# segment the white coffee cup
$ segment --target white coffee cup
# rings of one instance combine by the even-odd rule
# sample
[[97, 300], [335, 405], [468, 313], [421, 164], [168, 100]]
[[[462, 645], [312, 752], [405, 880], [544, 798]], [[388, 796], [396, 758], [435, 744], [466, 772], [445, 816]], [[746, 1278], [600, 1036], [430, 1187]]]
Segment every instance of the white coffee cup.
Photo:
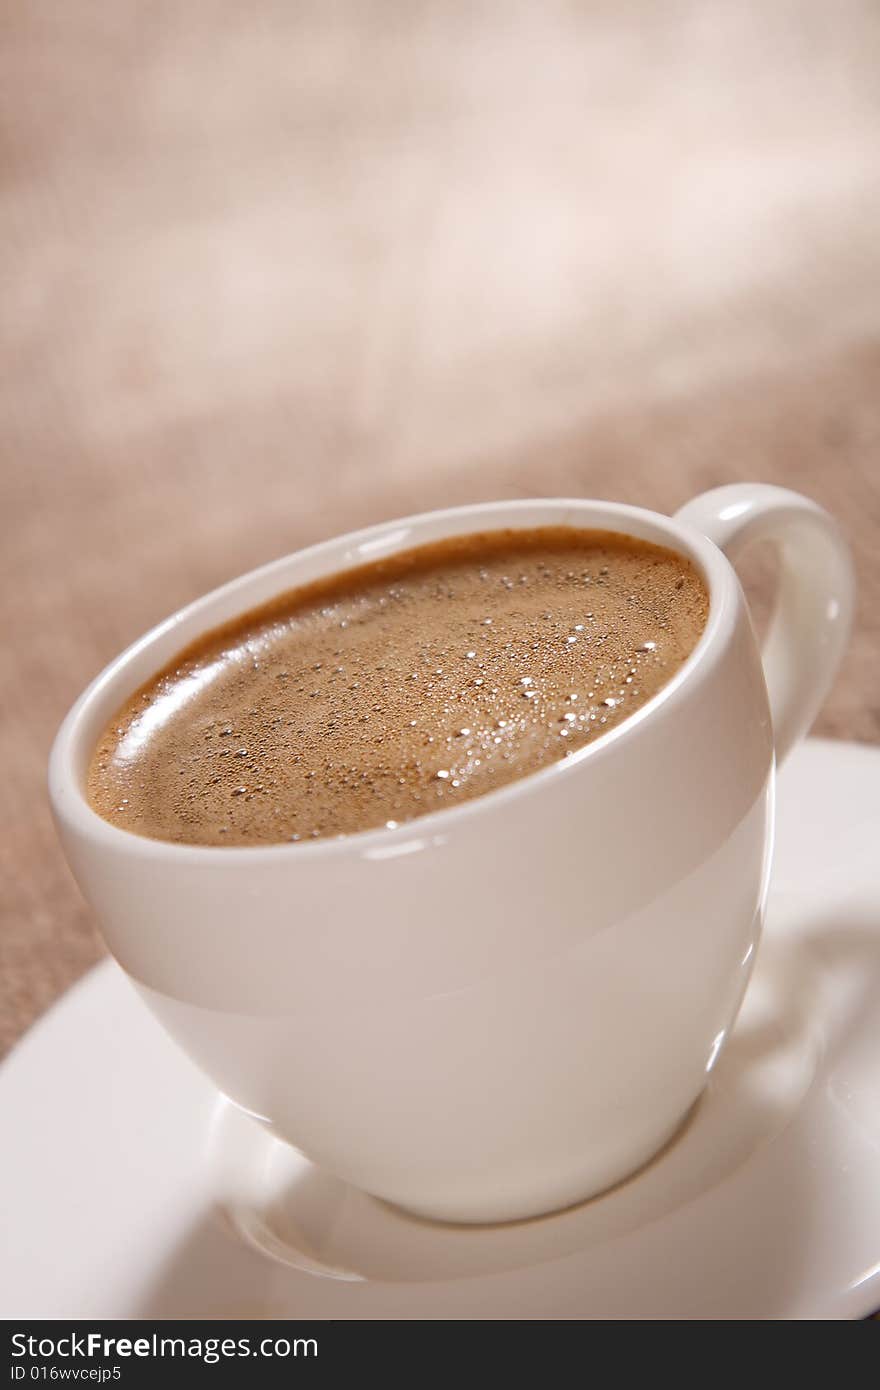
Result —
[[[838, 667], [850, 622], [854, 585], [848, 549], [829, 515], [799, 495], [761, 484], [713, 490], [670, 518], [632, 507], [585, 500], [513, 501], [428, 513], [330, 541], [247, 574], [182, 610], [129, 648], [94, 681], [67, 716], [51, 753], [50, 792], [59, 832], [74, 873], [114, 955], [165, 1028], [227, 1095], [328, 1170], [371, 1193], [431, 1218], [470, 1222], [521, 1218], [579, 1201], [635, 1171], [671, 1137], [699, 1096], [739, 1009], [754, 960], [768, 883], [775, 763], [808, 728]], [[660, 692], [620, 725], [568, 758], [477, 799], [399, 826], [314, 842], [252, 848], [186, 847], [139, 837], [104, 821], [90, 808], [83, 788], [89, 757], [106, 722], [132, 692], [199, 635], [294, 586], [415, 545], [458, 534], [550, 525], [606, 529], [660, 543], [692, 559], [709, 587], [707, 628], [687, 661]], [[779, 599], [762, 662], [740, 584], [728, 559], [755, 538], [775, 542], [781, 562]]]

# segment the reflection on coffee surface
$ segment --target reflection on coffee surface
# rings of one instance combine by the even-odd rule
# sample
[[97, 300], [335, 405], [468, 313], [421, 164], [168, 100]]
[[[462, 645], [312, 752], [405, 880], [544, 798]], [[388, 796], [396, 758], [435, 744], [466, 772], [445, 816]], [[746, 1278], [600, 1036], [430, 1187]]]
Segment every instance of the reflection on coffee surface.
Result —
[[144, 836], [183, 843], [229, 846], [315, 840], [404, 822], [478, 797], [564, 758], [632, 715], [664, 685], [692, 651], [706, 623], [707, 588], [689, 561], [667, 549], [611, 533], [556, 527], [458, 537], [411, 550], [297, 589], [211, 633], [178, 655], [119, 711], [98, 742], [87, 777], [90, 803], [108, 821]]

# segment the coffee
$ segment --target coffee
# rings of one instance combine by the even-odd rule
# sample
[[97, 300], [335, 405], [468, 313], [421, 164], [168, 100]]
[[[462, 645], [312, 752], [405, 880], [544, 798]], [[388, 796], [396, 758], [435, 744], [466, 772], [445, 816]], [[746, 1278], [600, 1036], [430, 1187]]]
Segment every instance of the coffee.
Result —
[[705, 585], [689, 561], [667, 549], [612, 533], [557, 527], [456, 537], [413, 549], [295, 590], [207, 635], [183, 652], [120, 709], [97, 743], [88, 774], [89, 803], [108, 821], [146, 837], [183, 843], [228, 846], [303, 841], [395, 825], [485, 794], [566, 757], [631, 715], [666, 683], [692, 651], [705, 625], [709, 603]]

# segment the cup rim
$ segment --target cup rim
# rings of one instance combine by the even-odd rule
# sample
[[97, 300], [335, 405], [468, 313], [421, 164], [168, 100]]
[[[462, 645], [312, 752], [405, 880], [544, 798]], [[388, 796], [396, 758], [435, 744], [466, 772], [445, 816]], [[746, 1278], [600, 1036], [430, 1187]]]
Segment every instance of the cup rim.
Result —
[[[340, 855], [382, 859], [409, 852], [417, 840], [437, 844], [445, 839], [443, 831], [494, 812], [559, 778], [575, 776], [586, 764], [610, 755], [618, 744], [642, 736], [644, 726], [658, 710], [680, 697], [681, 689], [710, 664], [735, 623], [736, 575], [717, 546], [689, 524], [645, 508], [587, 498], [536, 498], [477, 503], [419, 513], [383, 522], [293, 552], [240, 575], [182, 607], [130, 644], [92, 680], [65, 716], [54, 741], [49, 758], [49, 798], [55, 818], [103, 848], [148, 859], [159, 857], [214, 866]], [[606, 530], [663, 545], [693, 562], [709, 593], [709, 613], [702, 634], [681, 667], [653, 696], [619, 724], [563, 758], [461, 804], [432, 811], [391, 828], [381, 826], [315, 840], [242, 846], [195, 845], [150, 838], [109, 822], [90, 806], [77, 769], [82, 743], [96, 704], [108, 701], [107, 719], [143, 681], [125, 683], [124, 676], [143, 655], [178, 629], [189, 628], [206, 614], [208, 619], [178, 641], [179, 651], [204, 633], [302, 583], [291, 571], [309, 569], [309, 578], [334, 573], [435, 540], [493, 529], [529, 529], [543, 525], [568, 525], [587, 530]], [[228, 617], [211, 619], [211, 612], [233, 596], [237, 602]], [[546, 510], [568, 514], [564, 520], [535, 517], [534, 513]], [[268, 585], [268, 595], [249, 599], [251, 589]], [[166, 664], [158, 659], [154, 671]]]

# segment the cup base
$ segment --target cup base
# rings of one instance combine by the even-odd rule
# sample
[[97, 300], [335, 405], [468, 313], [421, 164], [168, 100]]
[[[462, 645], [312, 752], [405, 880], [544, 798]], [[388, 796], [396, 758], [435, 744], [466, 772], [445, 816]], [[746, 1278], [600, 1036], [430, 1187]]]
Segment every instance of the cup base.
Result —
[[552, 1216], [584, 1204], [628, 1182], [666, 1151], [686, 1128], [699, 1101], [698, 1095], [676, 1119], [636, 1150], [625, 1170], [616, 1165], [613, 1171], [579, 1177], [526, 1196], [518, 1194], [502, 1201], [463, 1203], [457, 1199], [425, 1203], [399, 1202], [373, 1193], [386, 1205], [410, 1218], [433, 1224], [474, 1227], [511, 1225]]
[[[602, 1229], [617, 1206], [607, 1207], [605, 1195], [627, 1190], [630, 1181], [643, 1172], [650, 1190], [655, 1161], [660, 1160], [658, 1174], [666, 1170], [663, 1160], [690, 1133], [692, 1118], [702, 1110], [697, 1099], [672, 1123], [656, 1133], [622, 1173], [620, 1166], [604, 1182], [594, 1169], [588, 1179], [581, 1173], [568, 1184], [497, 1202], [400, 1203], [369, 1194], [316, 1165], [230, 1102], [225, 1103], [213, 1137], [211, 1167], [216, 1204], [241, 1240], [284, 1265], [327, 1278], [349, 1280], [377, 1279], [408, 1282], [502, 1271], [558, 1255], [560, 1239], [573, 1241], [578, 1249], [597, 1223]], [[622, 1195], [624, 1215], [629, 1199]], [[659, 1178], [662, 1199], [665, 1181]]]

